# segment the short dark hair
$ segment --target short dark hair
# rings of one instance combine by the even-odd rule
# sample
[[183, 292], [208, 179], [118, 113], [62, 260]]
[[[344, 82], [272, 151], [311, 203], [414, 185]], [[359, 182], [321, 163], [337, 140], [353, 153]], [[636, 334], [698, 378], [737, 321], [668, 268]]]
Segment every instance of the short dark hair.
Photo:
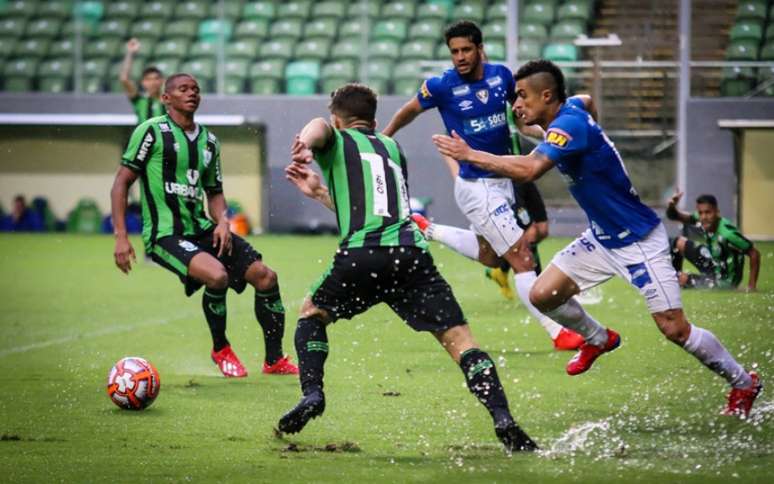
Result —
[[696, 204], [708, 204], [716, 208], [717, 208], [718, 205], [717, 200], [715, 196], [711, 194], [703, 194], [696, 198]]
[[172, 87], [175, 81], [180, 78], [184, 77], [188, 77], [196, 81], [196, 79], [194, 76], [187, 73], [177, 73], [170, 76], [165, 80], [164, 85], [164, 92], [168, 92]]
[[144, 77], [149, 74], [156, 74], [162, 77], [163, 77], [163, 74], [159, 68], [155, 66], [147, 66], [142, 72], [142, 73], [141, 77], [145, 78]]
[[467, 20], [461, 20], [448, 25], [444, 33], [446, 44], [448, 46], [451, 39], [457, 37], [463, 37], [468, 39], [477, 46], [482, 44], [483, 38], [481, 30], [474, 22]]
[[370, 88], [364, 84], [356, 83], [349, 83], [340, 87], [331, 93], [331, 100], [329, 106], [331, 113], [343, 118], [353, 118], [364, 121], [374, 122], [377, 106], [377, 94]]
[[553, 85], [549, 86], [553, 91], [559, 101], [564, 102], [567, 98], [564, 76], [560, 68], [551, 61], [543, 59], [529, 61], [520, 67], [514, 76], [514, 80], [517, 82], [521, 80], [537, 74], [545, 74], [550, 76], [553, 81]]

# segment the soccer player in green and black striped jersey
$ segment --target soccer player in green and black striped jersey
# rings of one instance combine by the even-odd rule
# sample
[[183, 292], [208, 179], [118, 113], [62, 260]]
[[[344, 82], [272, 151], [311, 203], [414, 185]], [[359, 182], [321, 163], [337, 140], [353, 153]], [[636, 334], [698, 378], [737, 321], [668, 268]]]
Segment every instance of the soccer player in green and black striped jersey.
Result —
[[164, 81], [163, 74], [157, 67], [149, 66], [143, 70], [140, 83], [144, 91], [144, 95], [140, 93], [135, 83], [130, 77], [131, 68], [133, 63], [134, 57], [141, 47], [140, 41], [132, 37], [126, 44], [126, 52], [119, 76], [120, 81], [137, 117], [137, 125], [151, 118], [166, 114], [165, 107], [161, 100], [161, 92]]
[[[111, 192], [112, 214], [116, 237], [115, 264], [125, 273], [130, 273], [134, 250], [127, 236], [125, 221], [128, 189], [135, 180], [140, 179], [143, 217], [143, 240], [146, 251], [159, 264], [177, 275], [183, 283], [188, 297], [205, 285], [202, 306], [213, 340], [212, 359], [226, 377], [246, 377], [247, 372], [232, 349], [226, 335], [226, 291], [230, 287], [240, 294], [248, 283], [255, 288], [255, 315], [263, 330], [266, 350], [263, 372], [274, 374], [298, 374], [298, 369], [282, 353], [282, 339], [284, 332], [284, 312], [276, 274], [262, 262], [261, 256], [248, 242], [230, 232], [222, 183], [219, 141], [207, 128], [194, 122], [194, 114], [200, 103], [199, 85], [191, 75], [177, 74], [167, 79], [162, 97], [168, 109], [168, 114], [145, 121], [134, 130], [123, 158]], [[203, 201], [205, 193], [211, 219], [205, 214]]]
[[[406, 159], [397, 143], [389, 137], [375, 132], [376, 94], [365, 85], [348, 84], [334, 91], [330, 105], [331, 125], [320, 117], [309, 122], [297, 137], [292, 149], [292, 163], [286, 170], [288, 178], [305, 194], [321, 202], [336, 213], [340, 236], [339, 248], [329, 269], [313, 287], [302, 308], [295, 335], [303, 397], [297, 405], [280, 419], [278, 427], [281, 432], [294, 433], [301, 431], [308, 421], [322, 414], [325, 407], [323, 388], [324, 365], [328, 352], [327, 325], [339, 319], [349, 319], [379, 303], [385, 303], [414, 330], [431, 332], [463, 370], [469, 389], [485, 406], [493, 418], [496, 433], [508, 451], [534, 450], [538, 447], [513, 420], [504, 391], [491, 358], [478, 348], [450, 287], [436, 269], [423, 237], [409, 215]], [[322, 184], [317, 174], [308, 168], [308, 164], [317, 160], [328, 186]]]

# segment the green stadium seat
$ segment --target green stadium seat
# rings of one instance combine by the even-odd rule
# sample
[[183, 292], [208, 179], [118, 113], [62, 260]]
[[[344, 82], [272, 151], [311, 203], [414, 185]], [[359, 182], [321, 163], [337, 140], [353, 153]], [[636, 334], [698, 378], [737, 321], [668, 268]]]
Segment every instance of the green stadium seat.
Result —
[[[110, 64], [108, 76], [110, 80], [118, 82], [118, 79], [122, 68], [123, 62], [121, 59]], [[143, 69], [143, 65], [138, 62], [134, 62], [132, 65], [129, 76], [132, 79], [138, 79], [141, 75]], [[117, 92], [124, 92], [119, 81], [119, 87]]]
[[372, 39], [379, 40], [388, 39], [401, 42], [406, 39], [408, 30], [408, 23], [404, 20], [399, 19], [397, 20], [383, 20], [377, 21], [372, 30]]
[[168, 58], [182, 58], [187, 55], [190, 44], [187, 39], [177, 38], [172, 39], [167, 39], [159, 42], [155, 47], [153, 53], [153, 57]]
[[39, 60], [35, 58], [19, 58], [6, 62], [3, 73], [6, 78], [15, 77], [23, 77], [30, 78], [34, 77], [37, 71]]
[[96, 94], [104, 91], [104, 77], [84, 77], [82, 80], [82, 89], [84, 93], [89, 94]]
[[314, 5], [312, 9], [312, 18], [314, 19], [331, 18], [337, 20], [345, 17], [346, 13], [346, 5], [344, 2], [334, 1], [324, 1]]
[[[200, 80], [210, 80], [215, 77], [215, 64], [214, 60], [205, 58], [200, 58], [198, 59], [189, 60], [183, 63], [180, 67], [181, 72], [186, 72], [196, 77]], [[201, 89], [205, 89], [203, 85]]]
[[342, 39], [347, 38], [351, 38], [360, 39], [366, 26], [358, 19], [350, 19], [345, 21], [339, 25], [339, 38]]
[[270, 95], [281, 94], [282, 92], [280, 81], [276, 79], [260, 78], [250, 80], [250, 92], [257, 95]]
[[217, 56], [218, 43], [209, 41], [200, 41], [193, 42], [187, 55], [192, 58], [213, 57]]
[[489, 59], [493, 61], [504, 61], [506, 58], [506, 50], [505, 43], [496, 41], [487, 41], [485, 44], [485, 51]]
[[415, 96], [421, 85], [424, 80], [423, 78], [417, 78], [415, 79], [403, 79], [397, 80], [392, 84], [394, 85], [393, 94], [403, 96]]
[[44, 17], [55, 17], [63, 20], [71, 16], [72, 10], [72, 4], [70, 0], [47, 0], [38, 5], [37, 11], [37, 15]]
[[41, 92], [52, 93], [60, 93], [70, 91], [70, 78], [62, 77], [47, 77], [39, 80], [38, 87], [37, 91]]
[[320, 75], [320, 63], [313, 61], [296, 61], [288, 63], [285, 67], [285, 78], [296, 77], [306, 77], [315, 79], [319, 79]]
[[18, 58], [31, 57], [44, 58], [47, 54], [51, 41], [47, 39], [26, 39], [17, 43], [14, 49], [13, 56]]
[[445, 26], [445, 22], [438, 19], [423, 19], [425, 20], [420, 20], [411, 25], [408, 34], [408, 38], [412, 40], [420, 40], [425, 39], [437, 41], [440, 35], [441, 37]]
[[571, 42], [580, 35], [586, 34], [586, 27], [584, 23], [576, 20], [566, 20], [555, 23], [552, 27], [550, 33], [551, 38], [556, 41], [567, 41]]
[[287, 60], [291, 58], [293, 54], [293, 49], [296, 42], [291, 39], [278, 39], [262, 43], [260, 47], [260, 59], [283, 59]]
[[222, 36], [225, 41], [227, 41], [231, 39], [233, 32], [233, 25], [230, 20], [210, 19], [200, 22], [198, 29], [198, 37], [202, 40], [217, 40]]
[[492, 22], [485, 24], [482, 28], [483, 37], [485, 42], [493, 39], [496, 40], [503, 40], [507, 37], [506, 24], [503, 22], [501, 22]]
[[250, 61], [243, 59], [228, 59], [224, 64], [224, 73], [227, 77], [234, 78], [247, 78], [250, 66]]
[[95, 24], [103, 17], [104, 9], [102, 2], [98, 1], [77, 1], [73, 7], [73, 16], [88, 22]]
[[723, 79], [721, 82], [721, 89], [720, 87], [721, 96], [728, 97], [739, 97], [744, 96], [754, 89], [755, 84], [754, 81], [747, 79]]
[[[486, 14], [485, 17], [487, 22], [494, 22], [492, 21], [502, 22], [507, 19], [507, 4], [504, 2], [499, 2], [489, 6], [486, 10]], [[523, 12], [521, 9], [520, 13], [523, 17]]]
[[245, 93], [246, 77], [235, 77], [225, 76], [224, 81], [223, 90], [226, 95], [233, 95]]
[[17, 40], [15, 37], [0, 37], [0, 58], [5, 58], [10, 56], [14, 50]]
[[155, 38], [157, 39], [161, 37], [164, 32], [164, 20], [153, 18], [144, 18], [133, 23], [131, 27], [131, 37]]
[[[241, 17], [243, 6], [241, 0], [231, 1], [223, 1], [223, 16], [224, 18], [233, 22]], [[211, 2], [210, 15], [213, 17], [220, 17], [220, 2]]]
[[294, 39], [299, 39], [302, 34], [302, 21], [298, 19], [291, 19], [283, 19], [273, 22], [270, 27], [270, 37], [273, 39], [289, 38]]
[[331, 51], [331, 60], [354, 59], [360, 59], [362, 55], [361, 43], [356, 39], [343, 38], [334, 45]]
[[518, 43], [517, 50], [517, 54], [519, 61], [525, 61], [539, 59], [541, 56], [543, 43], [535, 39], [521, 39]]
[[76, 34], [76, 28], [79, 28], [81, 34], [84, 38], [94, 36], [97, 32], [98, 24], [83, 21], [77, 22], [74, 20], [69, 20], [64, 23], [61, 32], [61, 37], [68, 38], [74, 38]]
[[548, 43], [543, 50], [543, 56], [545, 59], [557, 62], [566, 61], [578, 61], [578, 50], [576, 46], [572, 44], [560, 43]]
[[383, 5], [381, 12], [381, 17], [387, 19], [403, 19], [407, 21], [413, 19], [416, 11], [416, 7], [414, 2], [404, 1], [391, 1]]
[[32, 92], [32, 77], [5, 77], [3, 84], [3, 90], [9, 92]]
[[420, 61], [405, 62], [401, 58], [401, 62], [396, 63], [392, 78], [395, 80], [408, 79], [415, 80], [421, 77], [422, 71]]
[[726, 48], [726, 60], [750, 61], [754, 61], [758, 60], [758, 43], [753, 41], [746, 40], [733, 42]]
[[280, 80], [284, 78], [284, 70], [287, 63], [285, 60], [279, 59], [275, 59], [273, 60], [264, 60], [251, 64], [249, 71], [249, 76], [252, 78], [264, 78]]
[[260, 1], [256, 2], [251, 2], [247, 3], [243, 6], [242, 15], [243, 19], [261, 19], [269, 21], [276, 17], [276, 8], [274, 3], [270, 1]]
[[483, 4], [471, 4], [467, 3], [461, 3], [455, 6], [450, 17], [454, 20], [460, 20], [465, 19], [473, 21], [479, 24], [482, 22], [485, 16], [485, 12]]
[[394, 60], [398, 58], [400, 49], [398, 43], [392, 40], [380, 40], [371, 42], [368, 47], [368, 53], [371, 58], [384, 58]]
[[99, 23], [97, 29], [97, 33], [100, 38], [115, 38], [122, 39], [126, 38], [130, 27], [130, 23], [128, 19], [113, 18], [109, 20], [105, 20]]
[[8, 18], [4, 18], [0, 20], [0, 36], [5, 37], [12, 37], [21, 38], [25, 30], [27, 23], [26, 19], [19, 17]]
[[121, 82], [116, 78], [111, 78], [106, 79], [107, 88], [107, 92], [125, 94], [124, 88]]
[[425, 60], [433, 58], [436, 43], [431, 40], [413, 40], [403, 44], [400, 49], [400, 58], [403, 60]]
[[442, 41], [437, 44], [435, 51], [435, 60], [450, 60], [450, 54], [448, 46], [445, 42], [446, 41]]
[[394, 62], [387, 59], [369, 59], [369, 60], [366, 66], [366, 72], [368, 76], [369, 82], [376, 80], [388, 80], [392, 78], [392, 74], [394, 70]]
[[92, 199], [84, 199], [79, 200], [75, 208], [68, 214], [66, 226], [66, 230], [71, 233], [94, 234], [100, 233], [102, 219], [102, 215], [96, 202]]
[[370, 1], [364, 4], [360, 1], [355, 1], [350, 3], [347, 9], [347, 14], [350, 20], [361, 18], [364, 13], [372, 19], [379, 17], [380, 3], [375, 1]]
[[203, 0], [199, 1], [186, 1], [177, 3], [174, 12], [174, 18], [179, 19], [188, 19], [203, 20], [209, 16], [209, 2]]
[[198, 21], [193, 19], [181, 19], [179, 20], [175, 20], [168, 23], [163, 28], [163, 33], [165, 37], [176, 37], [192, 39], [198, 34]]
[[135, 1], [129, 1], [124, 0], [120, 1], [113, 1], [108, 3], [105, 12], [105, 16], [112, 19], [124, 19], [128, 21], [136, 17], [139, 12], [144, 12], [146, 5]]
[[377, 95], [385, 95], [390, 93], [389, 84], [390, 84], [389, 80], [385, 79], [370, 79], [367, 84], [369, 88], [373, 90]]
[[[350, 60], [343, 60], [339, 61], [329, 62], [323, 65], [321, 69], [321, 78], [325, 79], [334, 78], [336, 79], [353, 80], [358, 77], [356, 63]], [[324, 92], [328, 90], [324, 88]]]
[[53, 40], [49, 48], [49, 55], [54, 57], [67, 56], [72, 56], [74, 51], [74, 41], [68, 38]]
[[55, 18], [40, 18], [31, 22], [27, 25], [26, 32], [26, 37], [37, 37], [54, 38], [58, 36], [62, 26], [62, 20]]
[[226, 47], [226, 57], [230, 59], [247, 59], [251, 60], [257, 57], [259, 48], [258, 43], [244, 40], [239, 40], [229, 43]]
[[175, 3], [164, 1], [151, 1], [151, 2], [143, 4], [142, 10], [142, 14], [147, 17], [165, 19], [171, 17], [174, 10]]
[[35, 14], [37, 7], [37, 1], [27, 0], [14, 0], [5, 4], [5, 6], [2, 12], [5, 15], [11, 17], [31, 17]]
[[518, 32], [520, 38], [532, 38], [541, 40], [545, 40], [548, 36], [548, 31], [545, 25], [537, 23], [528, 22], [520, 24]]
[[525, 22], [531, 22], [546, 25], [553, 23], [555, 14], [555, 9], [553, 5], [546, 2], [536, 1], [525, 6], [523, 13], [522, 20]]
[[[732, 42], [742, 40], [760, 41], [763, 36], [763, 23], [755, 20], [743, 20], [734, 24], [730, 32], [730, 39]], [[29, 25], [28, 27], [28, 33], [29, 31]]]
[[756, 19], [762, 21], [766, 21], [766, 2], [762, 0], [742, 0], [738, 5], [736, 15], [736, 19]]
[[445, 23], [449, 17], [451, 10], [449, 4], [439, 3], [426, 3], [420, 5], [416, 13], [417, 19], [425, 20], [432, 19], [438, 20]]
[[82, 72], [84, 76], [102, 78], [108, 73], [109, 63], [108, 59], [102, 58], [88, 58], [84, 60], [82, 67]]
[[592, 8], [593, 2], [581, 0], [569, 0], [561, 5], [557, 12], [557, 21], [570, 20], [578, 20], [587, 24], [591, 18], [593, 7]]
[[331, 47], [331, 41], [326, 39], [310, 39], [299, 42], [295, 47], [294, 55], [297, 60], [311, 60], [322, 61], [328, 57]]
[[760, 60], [765, 61], [774, 61], [774, 41], [770, 41], [763, 46], [760, 50]]
[[251, 39], [256, 41], [267, 36], [269, 31], [268, 21], [264, 19], [244, 19], [237, 25], [235, 32], [235, 37], [239, 39]]
[[114, 58], [121, 54], [121, 43], [118, 39], [112, 38], [106, 38], [104, 39], [95, 39], [87, 43], [83, 47], [83, 52], [86, 57]]
[[349, 82], [352, 82], [352, 79], [340, 77], [332, 77], [322, 76], [320, 83], [321, 85], [320, 92], [324, 94], [333, 93], [335, 90]]
[[332, 40], [336, 38], [338, 26], [338, 20], [331, 18], [321, 18], [307, 23], [304, 28], [304, 34], [306, 38], [327, 38]]
[[73, 63], [72, 59], [66, 58], [59, 58], [55, 59], [50, 59], [40, 63], [39, 65], [37, 74], [39, 78], [52, 77], [69, 77], [73, 75]]
[[311, 10], [311, 2], [307, 1], [293, 1], [289, 2], [280, 2], [277, 12], [277, 16], [282, 19], [289, 19], [304, 20], [309, 17]]
[[318, 62], [304, 61], [297, 61], [287, 64], [285, 69], [286, 87], [287, 94], [294, 95], [308, 95], [315, 94], [317, 90], [316, 88], [320, 73], [320, 65]]
[[146, 66], [154, 66], [160, 70], [163, 75], [169, 75], [174, 73], [179, 72], [179, 68], [181, 64], [181, 58], [177, 57], [167, 57], [163, 58], [159, 57], [148, 61]]
[[[770, 68], [760, 68], [758, 75], [758, 84], [768, 83], [774, 80], [774, 67]], [[765, 88], [762, 94], [768, 97], [774, 96], [774, 83]]]
[[764, 37], [766, 43], [770, 40], [774, 40], [774, 12], [772, 12], [771, 16], [771, 20], [767, 26]]

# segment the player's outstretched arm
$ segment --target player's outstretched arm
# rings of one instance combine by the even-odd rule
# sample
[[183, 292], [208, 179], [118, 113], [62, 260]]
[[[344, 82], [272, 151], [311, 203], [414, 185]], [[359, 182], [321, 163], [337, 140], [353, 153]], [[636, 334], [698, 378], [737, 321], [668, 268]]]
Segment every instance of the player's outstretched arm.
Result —
[[415, 97], [411, 97], [413, 98], [403, 105], [393, 116], [388, 124], [382, 132], [384, 135], [392, 137], [399, 130], [410, 123], [420, 114], [424, 111], [417, 98]]
[[677, 210], [677, 205], [682, 197], [684, 193], [680, 191], [678, 191], [671, 197], [667, 204], [666, 215], [668, 219], [678, 221], [682, 223], [687, 224], [691, 222], [691, 215], [678, 209]]
[[467, 161], [488, 171], [493, 172], [520, 182], [534, 181], [555, 165], [548, 157], [534, 150], [527, 156], [500, 156], [477, 150], [471, 149], [467, 144], [456, 132], [452, 130], [452, 136], [438, 135], [433, 135], [433, 141], [441, 155], [449, 156], [454, 159]]
[[759, 273], [760, 265], [760, 253], [755, 247], [751, 247], [748, 251], [746, 255], [750, 258], [750, 267], [747, 291], [755, 291], [757, 288], [757, 282]]
[[140, 42], [135, 38], [131, 38], [126, 45], [126, 51], [119, 75], [119, 79], [124, 89], [127, 96], [131, 99], [135, 98], [138, 94], [138, 90], [136, 85], [130, 76], [132, 64], [133, 64], [134, 56], [140, 49]]
[[333, 211], [335, 210], [327, 187], [321, 181], [319, 175], [315, 172], [306, 164], [294, 162], [289, 165], [285, 168], [286, 178], [298, 188], [302, 193], [308, 197], [318, 201], [329, 209]]
[[218, 252], [217, 256], [219, 257], [226, 251], [230, 256], [232, 248], [230, 227], [227, 212], [227, 203], [223, 192], [207, 194], [208, 207], [208, 211], [210, 215], [217, 224], [213, 232], [213, 247], [218, 247]]
[[[331, 136], [333, 136], [333, 131], [330, 125], [323, 118], [319, 117], [311, 120], [294, 139], [294, 143], [291, 149], [294, 153], [297, 148], [309, 150], [311, 152], [303, 154], [311, 154], [312, 149], [318, 148], [323, 148], [327, 143]], [[313, 158], [302, 160], [293, 160], [296, 161], [310, 163]], [[299, 142], [306, 146], [298, 146]]]
[[130, 273], [132, 260], [136, 260], [136, 256], [133, 248], [129, 240], [125, 222], [128, 193], [129, 188], [138, 177], [136, 173], [121, 165], [115, 178], [111, 191], [111, 209], [112, 219], [116, 241], [114, 253], [114, 262], [119, 269], [126, 274]]

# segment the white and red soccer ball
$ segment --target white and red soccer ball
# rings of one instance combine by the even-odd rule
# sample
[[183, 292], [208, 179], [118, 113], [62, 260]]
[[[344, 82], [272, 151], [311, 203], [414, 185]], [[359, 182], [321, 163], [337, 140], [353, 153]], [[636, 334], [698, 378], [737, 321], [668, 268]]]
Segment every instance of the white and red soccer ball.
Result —
[[107, 392], [112, 401], [118, 406], [124, 409], [135, 410], [141, 410], [151, 405], [158, 395], [160, 387], [160, 381], [158, 372], [152, 364], [143, 358], [135, 357], [125, 357], [118, 361], [110, 371], [107, 384]]

